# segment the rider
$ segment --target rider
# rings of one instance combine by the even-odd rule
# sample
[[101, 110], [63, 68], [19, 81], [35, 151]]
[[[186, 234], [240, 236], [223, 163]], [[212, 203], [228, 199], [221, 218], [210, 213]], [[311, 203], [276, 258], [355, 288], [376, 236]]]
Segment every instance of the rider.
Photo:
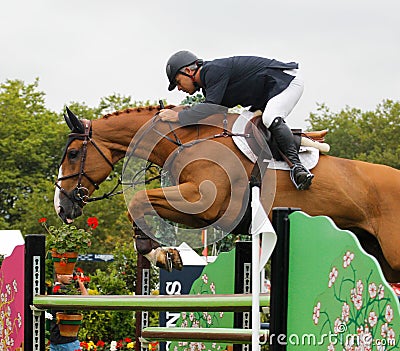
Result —
[[[205, 103], [233, 107], [237, 105], [250, 106], [250, 111], [263, 110], [262, 120], [276, 141], [281, 151], [290, 162], [292, 179], [297, 189], [302, 190], [308, 189], [314, 176], [301, 164], [292, 132], [286, 124], [284, 119], [288, 116], [302, 95], [303, 89], [303, 81], [297, 74], [298, 64], [294, 62], [284, 63], [273, 59], [251, 56], [240, 56], [204, 61], [189, 51], [179, 51], [172, 55], [167, 62], [166, 71], [169, 82], [168, 90], [172, 91], [175, 87], [191, 95], [201, 89], [205, 98]], [[197, 106], [177, 112], [169, 109], [161, 110], [160, 115], [162, 121], [179, 122], [183, 124], [194, 123], [210, 115], [209, 108], [202, 111]]]

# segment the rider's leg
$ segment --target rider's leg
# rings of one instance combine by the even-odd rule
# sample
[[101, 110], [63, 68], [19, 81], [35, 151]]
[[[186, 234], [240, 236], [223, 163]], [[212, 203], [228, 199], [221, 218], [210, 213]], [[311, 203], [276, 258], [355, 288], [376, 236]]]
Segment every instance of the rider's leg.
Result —
[[313, 176], [301, 163], [298, 154], [292, 132], [286, 124], [284, 120], [292, 110], [300, 98], [304, 88], [304, 82], [297, 76], [292, 81], [288, 87], [281, 93], [271, 99], [268, 103], [263, 113], [263, 123], [267, 126], [282, 152], [289, 160], [292, 165], [291, 168], [291, 178], [298, 190], [303, 190], [308, 189], [311, 184]]
[[281, 117], [276, 117], [272, 123], [269, 128], [280, 149], [284, 155], [288, 158], [291, 164], [291, 177], [296, 186], [300, 190], [304, 190], [308, 189], [311, 183], [313, 176], [306, 168], [302, 165], [298, 155], [297, 148], [295, 144], [292, 132]]

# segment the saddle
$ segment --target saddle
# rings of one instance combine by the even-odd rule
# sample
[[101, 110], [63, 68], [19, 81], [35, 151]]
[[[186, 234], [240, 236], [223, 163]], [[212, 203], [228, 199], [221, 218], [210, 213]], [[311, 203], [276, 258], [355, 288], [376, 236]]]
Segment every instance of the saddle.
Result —
[[[253, 117], [249, 120], [244, 129], [244, 133], [250, 136], [247, 140], [249, 146], [255, 155], [259, 155], [262, 150], [266, 150], [267, 144], [271, 152], [273, 158], [277, 161], [287, 161], [279, 149], [277, 144], [270, 132], [263, 122], [262, 119], [261, 113], [256, 112]], [[318, 131], [304, 132], [300, 129], [291, 129], [294, 136], [296, 146], [298, 151], [300, 150], [301, 142], [301, 138], [307, 138], [317, 142], [324, 142], [328, 130]]]

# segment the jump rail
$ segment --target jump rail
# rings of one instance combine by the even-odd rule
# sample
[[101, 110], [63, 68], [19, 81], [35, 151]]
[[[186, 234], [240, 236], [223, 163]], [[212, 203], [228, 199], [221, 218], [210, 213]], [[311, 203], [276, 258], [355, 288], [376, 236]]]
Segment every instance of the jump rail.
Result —
[[[168, 341], [172, 340], [176, 340], [189, 342], [204, 341], [217, 341], [223, 343], [246, 344], [250, 344], [252, 340], [252, 330], [250, 329], [215, 328], [186, 328], [176, 327], [172, 328], [164, 327], [147, 327], [142, 332], [142, 338], [146, 340]], [[265, 343], [268, 337], [267, 331], [260, 332], [260, 343]]]
[[[36, 308], [43, 309], [84, 310], [125, 310], [148, 311], [161, 311], [180, 312], [186, 310], [194, 311], [225, 312], [234, 310], [241, 312], [250, 311], [252, 307], [252, 294], [233, 294], [231, 295], [150, 295], [90, 295], [86, 296], [74, 295], [56, 296], [58, 295], [38, 295], [33, 298], [33, 303]], [[270, 300], [269, 296], [265, 294], [260, 294], [260, 306], [264, 307], [269, 306]]]

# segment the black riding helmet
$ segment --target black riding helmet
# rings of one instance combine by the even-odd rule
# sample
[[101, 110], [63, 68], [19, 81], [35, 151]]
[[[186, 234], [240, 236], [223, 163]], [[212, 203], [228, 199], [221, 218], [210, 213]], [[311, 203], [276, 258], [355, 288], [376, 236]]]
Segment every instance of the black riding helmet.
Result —
[[197, 58], [197, 56], [192, 53], [184, 50], [177, 52], [170, 57], [167, 63], [166, 67], [166, 71], [168, 79], [170, 83], [168, 88], [169, 92], [176, 88], [176, 82], [175, 78], [179, 71], [184, 67], [189, 66], [194, 63], [198, 63], [197, 64], [199, 68], [202, 64], [202, 60]]

